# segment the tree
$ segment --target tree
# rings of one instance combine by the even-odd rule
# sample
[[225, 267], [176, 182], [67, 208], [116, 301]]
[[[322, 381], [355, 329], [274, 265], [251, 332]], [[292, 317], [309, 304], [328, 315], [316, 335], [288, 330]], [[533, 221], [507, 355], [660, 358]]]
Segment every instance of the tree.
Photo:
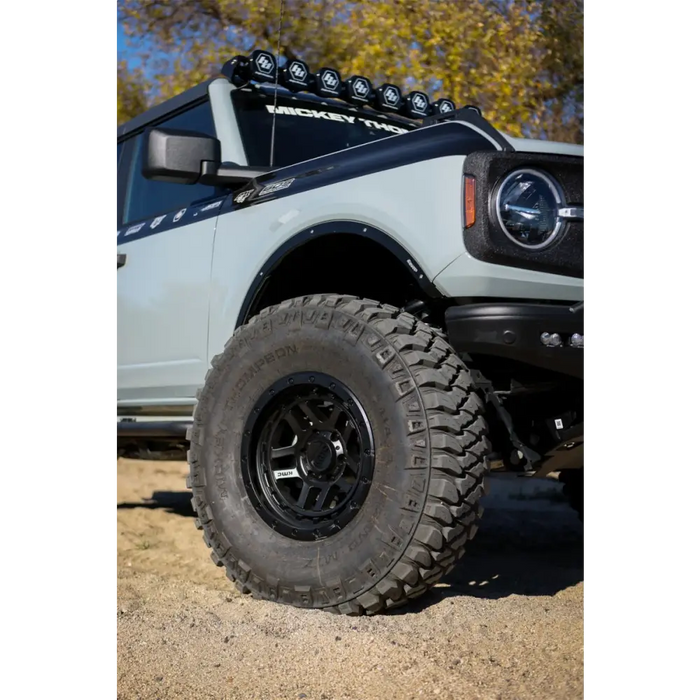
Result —
[[117, 71], [117, 115], [118, 125], [123, 123], [143, 112], [148, 108], [147, 87], [141, 69], [130, 70], [125, 60], [119, 60]]
[[[301, 58], [314, 67], [328, 65], [338, 68], [343, 75], [364, 74], [376, 83], [390, 81], [410, 89], [424, 89], [436, 96], [450, 96], [460, 104], [477, 104], [494, 125], [516, 136], [527, 135], [581, 142], [583, 129], [582, 0], [285, 0], [281, 24], [281, 54], [285, 59]], [[255, 47], [277, 51], [280, 0], [119, 0], [119, 17], [130, 40], [145, 49], [145, 64], [159, 87], [157, 99], [167, 98], [216, 73], [227, 58]]]

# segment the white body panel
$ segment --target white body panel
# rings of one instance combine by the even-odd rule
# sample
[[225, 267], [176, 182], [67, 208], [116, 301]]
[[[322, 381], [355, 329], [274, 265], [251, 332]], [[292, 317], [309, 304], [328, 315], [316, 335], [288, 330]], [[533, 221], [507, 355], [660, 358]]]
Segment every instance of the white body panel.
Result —
[[126, 254], [126, 264], [118, 272], [118, 399], [128, 402], [135, 401], [139, 403], [194, 396], [196, 387], [200, 386], [209, 363], [207, 340], [211, 264], [216, 218], [209, 219], [130, 242], [118, 247], [118, 253]]
[[466, 252], [464, 252], [456, 259], [432, 281], [440, 292], [446, 296], [454, 298], [479, 297], [493, 297], [572, 301], [583, 301], [583, 279], [545, 273], [519, 268], [492, 264], [476, 260]]
[[565, 155], [570, 155], [580, 157], [584, 157], [584, 147], [581, 145], [559, 142], [511, 137], [506, 134], [502, 134], [507, 141], [511, 144], [516, 151], [538, 153], [547, 153]]

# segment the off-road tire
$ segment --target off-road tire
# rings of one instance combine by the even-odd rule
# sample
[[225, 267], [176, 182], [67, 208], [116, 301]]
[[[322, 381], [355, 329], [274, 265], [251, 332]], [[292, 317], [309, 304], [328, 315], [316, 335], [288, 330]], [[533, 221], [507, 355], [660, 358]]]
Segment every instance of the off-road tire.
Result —
[[[350, 296], [314, 295], [288, 300], [266, 309], [235, 332], [222, 353], [214, 358], [199, 397], [190, 434], [188, 487], [192, 489], [196, 521], [214, 560], [241, 591], [262, 599], [345, 614], [372, 614], [396, 607], [424, 593], [453, 568], [476, 531], [490, 450], [482, 401], [477, 394], [469, 372], [450, 345], [429, 326], [391, 306]], [[315, 542], [300, 542], [277, 533], [256, 513], [247, 497], [241, 474], [241, 433], [254, 404], [270, 385], [289, 373], [311, 370], [331, 374], [350, 386], [363, 405], [374, 431], [376, 452], [373, 480], [364, 504], [354, 519], [337, 534]]]
[[578, 469], [572, 469], [564, 470], [560, 473], [559, 480], [563, 485], [563, 492], [572, 508], [577, 512], [581, 521], [583, 522], [584, 502], [583, 468]]

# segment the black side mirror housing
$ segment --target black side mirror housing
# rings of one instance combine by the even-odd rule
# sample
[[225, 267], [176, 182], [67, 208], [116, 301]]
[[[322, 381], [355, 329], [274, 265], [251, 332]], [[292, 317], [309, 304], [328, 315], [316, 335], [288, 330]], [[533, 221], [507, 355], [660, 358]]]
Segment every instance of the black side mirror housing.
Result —
[[147, 133], [147, 147], [143, 153], [142, 172], [143, 176], [148, 179], [179, 184], [193, 184], [198, 183], [224, 187], [238, 187], [270, 171], [270, 168], [257, 168], [237, 165], [232, 163], [221, 164], [221, 146], [217, 139], [195, 132], [171, 129], [152, 128]]
[[142, 171], [145, 178], [166, 182], [182, 184], [196, 184], [201, 176], [203, 167], [218, 168], [221, 161], [221, 146], [217, 139], [195, 132], [171, 129], [153, 128], [147, 132], [147, 146], [143, 154]]

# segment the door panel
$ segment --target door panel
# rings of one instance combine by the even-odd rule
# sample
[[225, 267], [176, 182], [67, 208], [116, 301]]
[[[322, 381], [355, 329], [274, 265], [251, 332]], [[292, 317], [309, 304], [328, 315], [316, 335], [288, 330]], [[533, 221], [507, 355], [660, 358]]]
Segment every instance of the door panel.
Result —
[[[118, 230], [117, 248], [118, 258], [117, 282], [118, 294], [118, 400], [139, 405], [161, 400], [191, 399], [204, 376], [208, 362], [207, 344], [211, 264], [217, 217], [223, 194], [212, 187], [200, 185], [183, 185], [146, 180], [141, 173], [142, 154], [147, 137], [141, 132], [129, 136], [120, 150], [118, 203], [123, 224]], [[177, 113], [149, 126], [183, 129], [216, 136], [209, 101], [205, 100], [191, 105]]]

